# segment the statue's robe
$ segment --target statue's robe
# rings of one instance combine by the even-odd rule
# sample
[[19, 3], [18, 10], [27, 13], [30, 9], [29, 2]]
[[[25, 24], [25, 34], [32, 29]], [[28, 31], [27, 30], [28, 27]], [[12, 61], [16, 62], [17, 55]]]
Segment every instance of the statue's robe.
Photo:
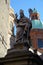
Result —
[[[28, 18], [24, 16], [24, 17], [19, 19], [19, 23], [17, 25], [17, 31], [16, 40], [22, 42], [22, 41], [27, 39], [29, 36], [30, 30], [32, 26], [31, 21], [28, 19], [30, 18]], [[26, 34], [25, 35], [25, 33], [26, 33]]]

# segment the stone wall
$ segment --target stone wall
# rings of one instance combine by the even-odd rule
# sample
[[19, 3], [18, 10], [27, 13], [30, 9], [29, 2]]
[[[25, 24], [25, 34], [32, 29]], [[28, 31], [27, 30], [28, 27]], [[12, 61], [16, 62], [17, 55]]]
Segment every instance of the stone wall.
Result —
[[[8, 34], [9, 22], [8, 24], [9, 18], [9, 6], [10, 0], [0, 0], [0, 34], [3, 36], [6, 43], [4, 44], [8, 43]], [[2, 43], [2, 41], [0, 41], [0, 58], [2, 55], [2, 58], [5, 54], [7, 49], [5, 51], [5, 47]], [[7, 45], [6, 46], [7, 48]]]

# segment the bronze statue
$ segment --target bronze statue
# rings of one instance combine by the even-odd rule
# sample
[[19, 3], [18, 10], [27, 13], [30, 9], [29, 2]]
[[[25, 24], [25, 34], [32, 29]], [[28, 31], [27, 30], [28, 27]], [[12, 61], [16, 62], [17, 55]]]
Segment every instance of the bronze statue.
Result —
[[32, 27], [32, 24], [29, 18], [27, 18], [24, 14], [24, 12], [21, 8], [20, 10], [20, 17], [21, 18], [17, 19], [17, 13], [16, 16], [17, 28], [17, 33], [16, 38], [16, 42], [25, 42], [28, 47], [29, 45], [28, 46], [27, 43], [29, 44], [30, 42], [30, 31]]

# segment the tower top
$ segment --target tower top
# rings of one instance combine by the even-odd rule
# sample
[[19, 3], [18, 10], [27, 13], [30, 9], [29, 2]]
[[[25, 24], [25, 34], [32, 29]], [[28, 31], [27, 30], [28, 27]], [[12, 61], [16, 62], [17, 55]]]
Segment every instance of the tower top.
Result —
[[39, 15], [40, 16], [36, 9], [34, 8], [32, 11], [32, 13], [30, 15], [31, 20], [39, 20], [40, 19]]
[[37, 13], [37, 11], [34, 7], [33, 12], [33, 13]]

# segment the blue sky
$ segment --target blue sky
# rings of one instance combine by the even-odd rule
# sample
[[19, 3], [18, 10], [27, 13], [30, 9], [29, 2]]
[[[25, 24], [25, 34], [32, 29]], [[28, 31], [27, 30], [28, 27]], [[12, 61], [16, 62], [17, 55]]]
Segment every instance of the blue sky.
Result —
[[30, 8], [34, 9], [35, 7], [40, 14], [40, 18], [43, 22], [43, 0], [10, 0], [10, 4], [12, 8], [13, 8], [15, 13], [17, 13], [19, 16], [19, 10], [22, 9], [23, 9], [26, 16], [29, 17], [28, 9]]

